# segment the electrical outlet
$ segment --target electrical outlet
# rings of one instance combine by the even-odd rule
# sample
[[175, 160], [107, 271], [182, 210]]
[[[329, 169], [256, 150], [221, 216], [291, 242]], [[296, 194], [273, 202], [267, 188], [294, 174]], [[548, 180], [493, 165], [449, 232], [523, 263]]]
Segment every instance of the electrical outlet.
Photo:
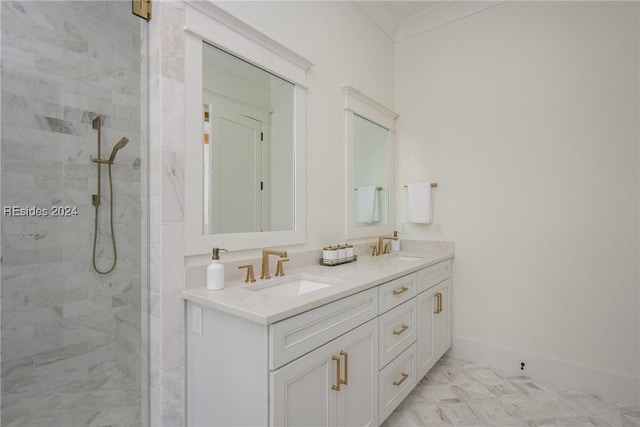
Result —
[[406, 223], [403, 222], [399, 224], [399, 233], [406, 233]]
[[192, 331], [196, 334], [202, 336], [203, 334], [203, 326], [202, 322], [203, 318], [203, 313], [202, 308], [194, 305], [192, 308]]
[[437, 235], [442, 235], [442, 224], [438, 222], [434, 224], [434, 234]]

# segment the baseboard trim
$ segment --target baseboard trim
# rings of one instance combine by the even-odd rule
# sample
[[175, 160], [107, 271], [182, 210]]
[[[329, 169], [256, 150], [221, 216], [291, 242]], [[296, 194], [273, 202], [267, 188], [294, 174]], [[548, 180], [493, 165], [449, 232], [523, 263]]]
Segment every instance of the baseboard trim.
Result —
[[[551, 358], [489, 343], [461, 337], [453, 337], [451, 349], [448, 354], [456, 358], [476, 363], [480, 363], [509, 373], [526, 375], [531, 378], [583, 392], [594, 394], [604, 399], [636, 407], [640, 407], [640, 379], [607, 370], [576, 364], [568, 361]], [[521, 361], [526, 363], [524, 370], [519, 369]]]

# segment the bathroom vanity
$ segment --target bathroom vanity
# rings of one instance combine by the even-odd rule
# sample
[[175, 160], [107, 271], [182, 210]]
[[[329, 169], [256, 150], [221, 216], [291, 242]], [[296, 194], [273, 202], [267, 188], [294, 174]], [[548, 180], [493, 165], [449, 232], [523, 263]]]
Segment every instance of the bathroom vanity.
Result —
[[187, 327], [188, 419], [189, 426], [295, 426], [308, 425], [339, 426], [379, 426], [451, 345], [451, 261], [453, 250], [404, 255], [363, 256], [355, 263], [338, 267], [311, 266], [287, 273], [288, 277], [263, 281], [250, 285], [240, 282], [216, 292], [201, 288], [184, 291], [183, 295], [188, 301]]

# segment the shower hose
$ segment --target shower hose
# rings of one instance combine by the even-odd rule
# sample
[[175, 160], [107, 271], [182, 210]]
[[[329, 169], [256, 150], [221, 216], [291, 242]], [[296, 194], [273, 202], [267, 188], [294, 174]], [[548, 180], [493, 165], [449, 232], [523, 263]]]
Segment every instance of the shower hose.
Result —
[[112, 170], [112, 164], [108, 164], [109, 187], [110, 201], [110, 232], [114, 258], [111, 267], [105, 271], [101, 271], [96, 264], [96, 248], [98, 231], [99, 213], [99, 202], [95, 204], [95, 219], [94, 226], [93, 249], [93, 267], [96, 272], [100, 274], [107, 274], [115, 269], [117, 262], [117, 256], [116, 241], [114, 232], [113, 217], [113, 193]]

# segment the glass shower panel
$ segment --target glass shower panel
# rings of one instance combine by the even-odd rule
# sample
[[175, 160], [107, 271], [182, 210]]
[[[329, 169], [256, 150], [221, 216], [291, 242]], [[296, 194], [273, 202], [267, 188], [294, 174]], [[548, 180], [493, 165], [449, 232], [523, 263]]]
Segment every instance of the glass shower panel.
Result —
[[[0, 183], [2, 210], [0, 290], [1, 368], [1, 397], [0, 424], [4, 426], [148, 426], [148, 234], [147, 23], [132, 14], [130, 1], [0, 1], [2, 35]], [[114, 270], [100, 275], [93, 266], [94, 251], [97, 269], [105, 273], [117, 261]]]

